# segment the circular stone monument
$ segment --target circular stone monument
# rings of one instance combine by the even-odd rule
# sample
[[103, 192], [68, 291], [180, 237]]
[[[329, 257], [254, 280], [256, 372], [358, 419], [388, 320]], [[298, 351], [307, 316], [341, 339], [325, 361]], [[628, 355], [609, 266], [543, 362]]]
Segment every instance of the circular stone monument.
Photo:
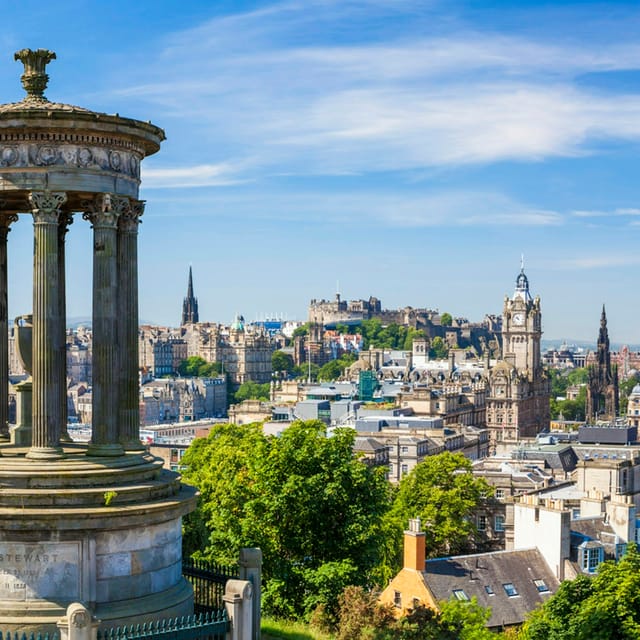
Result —
[[[181, 517], [195, 508], [195, 490], [181, 484], [178, 474], [163, 469], [161, 459], [150, 456], [139, 440], [137, 232], [144, 205], [138, 198], [141, 160], [158, 151], [165, 132], [152, 124], [49, 101], [43, 96], [47, 83], [46, 64], [56, 56], [51, 51], [23, 49], [14, 56], [25, 65], [22, 80], [27, 95], [21, 102], [0, 105], [0, 336], [7, 335], [7, 236], [11, 224], [33, 222], [34, 238], [31, 386], [19, 396], [28, 396], [28, 428], [19, 439], [9, 432], [7, 421], [8, 356], [6, 339], [0, 339], [0, 630], [53, 630], [71, 602], [83, 602], [106, 627], [192, 613], [192, 591], [181, 570]], [[77, 213], [93, 227], [93, 343], [92, 436], [89, 445], [70, 442], [66, 433], [66, 387], [64, 247], [68, 227]]]

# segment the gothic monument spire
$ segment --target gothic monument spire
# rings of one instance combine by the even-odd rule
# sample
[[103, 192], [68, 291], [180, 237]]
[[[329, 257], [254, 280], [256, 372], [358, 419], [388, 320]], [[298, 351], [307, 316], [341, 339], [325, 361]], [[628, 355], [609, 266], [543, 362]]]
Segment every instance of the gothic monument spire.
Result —
[[187, 295], [184, 299], [181, 325], [199, 322], [198, 306], [198, 302], [194, 295], [193, 288], [192, 269], [190, 265], [189, 271]]

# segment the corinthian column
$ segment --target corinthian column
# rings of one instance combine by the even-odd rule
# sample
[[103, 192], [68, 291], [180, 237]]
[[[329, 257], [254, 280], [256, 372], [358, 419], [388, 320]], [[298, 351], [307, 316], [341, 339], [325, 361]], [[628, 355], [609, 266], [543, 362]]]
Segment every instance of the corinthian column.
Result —
[[93, 381], [92, 408], [92, 438], [86, 455], [101, 456], [118, 456], [124, 453], [122, 445], [118, 443], [118, 351], [117, 316], [118, 312], [117, 279], [117, 225], [120, 212], [126, 203], [124, 199], [106, 194], [100, 194], [91, 202], [86, 204], [86, 211], [82, 216], [91, 222], [94, 233], [93, 264]]
[[139, 388], [138, 295], [137, 239], [139, 220], [144, 210], [144, 201], [132, 201], [120, 216], [118, 231], [118, 245], [119, 307], [122, 311], [119, 316], [118, 330], [120, 363], [119, 372], [119, 422], [118, 429], [119, 441], [126, 450], [144, 450], [139, 435], [140, 420], [139, 415]]
[[10, 224], [18, 219], [17, 214], [0, 214], [0, 440], [9, 440], [8, 415], [8, 386], [9, 382], [8, 375], [9, 370], [8, 351], [8, 307], [7, 284], [7, 238]]
[[33, 322], [33, 443], [26, 457], [37, 459], [58, 459], [64, 455], [59, 443], [61, 427], [60, 379], [58, 367], [59, 302], [58, 228], [62, 205], [66, 200], [66, 193], [45, 191], [29, 193], [34, 222]]
[[71, 214], [61, 216], [58, 229], [58, 257], [59, 279], [59, 314], [60, 322], [58, 340], [58, 361], [57, 365], [61, 382], [60, 387], [61, 399], [60, 397], [61, 409], [61, 442], [67, 442], [71, 441], [67, 428], [68, 416], [67, 379], [66, 336], [66, 291], [65, 246], [65, 237], [69, 227], [73, 222], [73, 218]]

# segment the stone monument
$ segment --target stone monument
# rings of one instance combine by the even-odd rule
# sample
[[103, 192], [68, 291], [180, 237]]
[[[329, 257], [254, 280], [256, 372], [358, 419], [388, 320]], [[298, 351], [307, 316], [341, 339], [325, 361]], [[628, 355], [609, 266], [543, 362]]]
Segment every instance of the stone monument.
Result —
[[[139, 441], [137, 232], [144, 205], [138, 198], [141, 160], [158, 151], [165, 132], [149, 123], [48, 101], [44, 94], [47, 84], [46, 65], [56, 57], [52, 51], [22, 49], [14, 57], [24, 64], [23, 85], [28, 95], [20, 102], [0, 105], [0, 336], [7, 336], [7, 238], [10, 226], [32, 220], [34, 230], [32, 336], [32, 378], [31, 441], [9, 439], [7, 414], [8, 372], [7, 339], [0, 339], [0, 630], [54, 630], [70, 604], [81, 601], [105, 627], [192, 613], [192, 591], [181, 570], [181, 517], [195, 508], [196, 491], [180, 483], [179, 475], [162, 469], [162, 461], [150, 455]], [[66, 441], [65, 274], [65, 235], [76, 214], [93, 227], [93, 418], [91, 442], [87, 445]]]

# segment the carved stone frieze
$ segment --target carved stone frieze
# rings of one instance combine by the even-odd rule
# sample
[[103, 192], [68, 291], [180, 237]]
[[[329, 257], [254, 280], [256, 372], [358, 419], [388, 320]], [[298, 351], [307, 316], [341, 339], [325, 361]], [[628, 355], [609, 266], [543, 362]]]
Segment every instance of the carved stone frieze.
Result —
[[58, 192], [44, 191], [38, 192], [34, 191], [29, 194], [29, 200], [31, 204], [34, 219], [34, 223], [44, 223], [49, 224], [58, 223], [60, 218], [61, 206], [67, 201], [67, 194], [64, 192]]
[[31, 167], [47, 167], [56, 166], [112, 172], [140, 180], [140, 153], [130, 149], [111, 149], [95, 145], [83, 145], [43, 143], [39, 144], [19, 143], [15, 144], [0, 142], [0, 166], [21, 169]]

